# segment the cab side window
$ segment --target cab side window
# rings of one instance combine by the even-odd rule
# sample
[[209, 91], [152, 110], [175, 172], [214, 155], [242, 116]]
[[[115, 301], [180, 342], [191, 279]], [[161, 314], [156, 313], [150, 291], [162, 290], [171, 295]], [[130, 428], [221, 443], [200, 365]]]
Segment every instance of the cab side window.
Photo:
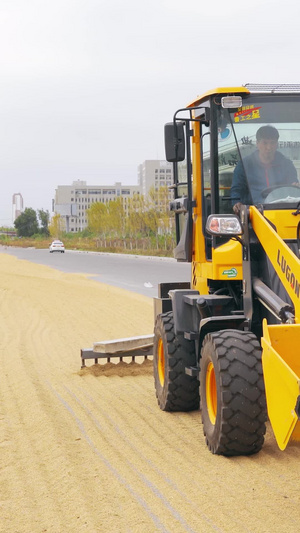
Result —
[[[211, 154], [211, 137], [210, 130], [209, 126], [202, 124], [201, 127], [201, 156], [202, 154], [201, 163], [202, 172], [203, 194], [203, 228], [205, 228], [207, 218], [211, 213], [211, 175], [212, 177], [211, 170], [212, 159]], [[206, 258], [211, 260], [212, 248], [212, 237], [204, 232], [205, 240], [205, 246]]]
[[232, 207], [230, 195], [230, 191], [232, 182], [234, 169], [238, 161], [238, 156], [236, 148], [235, 141], [227, 111], [223, 109], [218, 118], [218, 167], [219, 189], [219, 210], [221, 214], [232, 213]]
[[202, 173], [203, 191], [204, 207], [205, 219], [211, 212], [211, 154], [210, 143], [211, 137], [210, 132], [210, 128], [202, 124], [201, 136], [202, 146], [201, 154], [202, 152]]

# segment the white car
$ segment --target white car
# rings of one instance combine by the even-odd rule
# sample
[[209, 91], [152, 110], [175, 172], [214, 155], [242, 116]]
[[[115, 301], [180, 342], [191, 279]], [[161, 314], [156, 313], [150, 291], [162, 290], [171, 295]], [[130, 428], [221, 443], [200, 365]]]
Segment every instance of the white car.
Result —
[[50, 244], [49, 249], [50, 253], [55, 252], [59, 252], [63, 253], [65, 252], [65, 248], [63, 242], [59, 240], [55, 240]]

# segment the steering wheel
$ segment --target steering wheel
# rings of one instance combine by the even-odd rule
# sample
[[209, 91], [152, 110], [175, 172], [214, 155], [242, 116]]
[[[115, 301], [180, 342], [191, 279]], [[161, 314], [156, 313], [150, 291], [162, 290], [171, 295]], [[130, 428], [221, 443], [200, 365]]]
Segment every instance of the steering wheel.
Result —
[[267, 199], [265, 198], [272, 192], [276, 190], [284, 189], [288, 189], [287, 195], [291, 194], [294, 189], [295, 193], [297, 190], [297, 197], [299, 197], [300, 195], [300, 184], [299, 182], [299, 186], [291, 184], [280, 184], [269, 187], [260, 192], [263, 199]]

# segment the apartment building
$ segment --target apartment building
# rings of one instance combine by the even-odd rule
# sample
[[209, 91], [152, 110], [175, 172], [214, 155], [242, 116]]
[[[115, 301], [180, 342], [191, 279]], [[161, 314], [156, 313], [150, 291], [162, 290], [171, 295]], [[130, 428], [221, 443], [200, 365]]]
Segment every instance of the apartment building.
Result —
[[[86, 228], [88, 223], [86, 211], [94, 202], [99, 202], [106, 203], [121, 197], [122, 198], [125, 211], [128, 201], [135, 194], [141, 194], [146, 197], [153, 186], [156, 191], [161, 187], [170, 186], [173, 182], [173, 168], [172, 164], [162, 160], [145, 160], [142, 164], [138, 166], [138, 185], [122, 185], [122, 182], [117, 182], [113, 185], [87, 185], [87, 181], [77, 180], [70, 185], [59, 185], [55, 191], [55, 196], [52, 207], [53, 212], [60, 215], [65, 223], [65, 230], [68, 232], [79, 232]], [[169, 194], [170, 200], [174, 197], [172, 189]]]
[[85, 229], [88, 223], [86, 211], [95, 202], [107, 203], [118, 198], [122, 198], [125, 211], [128, 200], [135, 194], [139, 194], [140, 190], [139, 186], [132, 186], [122, 185], [121, 182], [117, 182], [113, 185], [99, 186], [101, 185], [87, 185], [86, 181], [77, 180], [70, 185], [58, 186], [55, 192], [55, 197], [53, 201], [53, 212], [60, 215], [65, 222], [65, 230], [68, 232], [77, 232]]
[[[138, 166], [138, 184], [142, 195], [147, 196], [147, 195], [153, 186], [156, 191], [160, 187], [171, 186], [173, 183], [173, 164], [163, 160], [146, 160]], [[170, 190], [170, 199], [172, 199], [173, 192]]]
[[[161, 187], [165, 187], [169, 188], [173, 183], [173, 164], [163, 160], [146, 160], [138, 166], [138, 183], [142, 195], [146, 197], [152, 187], [157, 192]], [[168, 195], [168, 203], [174, 199], [174, 190], [170, 188]], [[169, 223], [170, 224], [169, 231], [173, 230], [174, 219], [170, 218]], [[166, 231], [165, 223], [162, 223], [164, 228], [157, 231], [165, 233]], [[165, 203], [166, 199], [164, 198], [162, 208], [166, 207]]]

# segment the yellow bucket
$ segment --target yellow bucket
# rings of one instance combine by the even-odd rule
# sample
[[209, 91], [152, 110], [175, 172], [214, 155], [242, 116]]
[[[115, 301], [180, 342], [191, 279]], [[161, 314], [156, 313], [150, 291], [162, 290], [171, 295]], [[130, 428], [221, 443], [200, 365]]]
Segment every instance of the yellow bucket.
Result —
[[300, 441], [300, 337], [300, 324], [295, 324], [287, 325], [283, 324], [277, 325], [267, 325], [266, 319], [263, 322], [263, 336], [261, 340], [262, 348], [262, 362], [265, 386], [267, 406], [269, 419], [278, 445], [281, 450], [285, 449], [290, 439]]

